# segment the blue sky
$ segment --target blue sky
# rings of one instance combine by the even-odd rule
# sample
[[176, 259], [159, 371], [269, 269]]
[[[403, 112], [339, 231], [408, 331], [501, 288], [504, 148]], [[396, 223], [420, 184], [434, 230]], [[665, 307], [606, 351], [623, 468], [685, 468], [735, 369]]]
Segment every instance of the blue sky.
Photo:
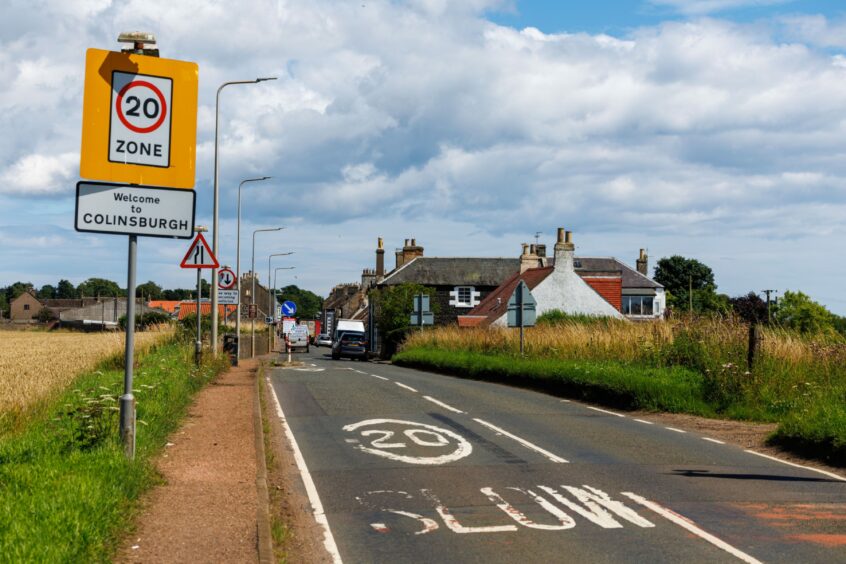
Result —
[[[225, 90], [221, 108], [221, 262], [235, 264], [235, 189], [244, 177], [270, 175], [274, 180], [245, 187], [241, 262], [249, 266], [251, 232], [262, 227], [287, 226], [283, 232], [258, 235], [256, 257], [263, 279], [269, 253], [296, 251], [273, 264], [297, 266], [287, 280], [325, 295], [334, 284], [358, 280], [362, 268], [373, 266], [376, 237], [384, 237], [389, 251], [414, 236], [430, 256], [516, 256], [537, 231], [550, 244], [557, 226], [573, 230], [579, 255], [615, 256], [633, 265], [639, 248], [647, 248], [652, 261], [675, 254], [697, 258], [714, 268], [719, 290], [734, 295], [768, 288], [800, 290], [845, 315], [843, 242], [846, 229], [846, 15], [841, 3], [817, 1], [737, 0], [652, 0], [604, 2], [509, 2], [505, 0], [253, 0], [237, 3], [202, 0], [96, 0], [31, 2], [10, 0], [0, 21], [0, 257], [0, 286], [22, 279], [40, 286], [66, 277], [76, 284], [94, 275], [125, 283], [126, 238], [78, 234], [73, 229], [74, 186], [78, 180], [84, 51], [89, 47], [116, 49], [119, 31], [141, 29], [157, 33], [162, 56], [198, 62], [200, 73], [197, 161], [198, 224], [210, 224], [215, 90], [224, 81], [275, 75], [279, 81]], [[139, 247], [139, 278], [172, 287], [191, 287], [194, 274], [177, 268], [188, 243], [142, 238]], [[209, 30], [225, 33], [225, 40], [209, 41]]]

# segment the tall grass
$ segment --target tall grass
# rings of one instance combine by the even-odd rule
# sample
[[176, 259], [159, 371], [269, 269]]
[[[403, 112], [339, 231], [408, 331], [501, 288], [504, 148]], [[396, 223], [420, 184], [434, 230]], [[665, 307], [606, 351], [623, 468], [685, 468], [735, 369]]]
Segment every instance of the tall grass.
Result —
[[[748, 325], [733, 319], [690, 317], [665, 322], [635, 323], [606, 319], [562, 319], [525, 330], [525, 358], [531, 360], [570, 361], [623, 364], [633, 371], [646, 368], [659, 369], [685, 368], [698, 376], [697, 392], [715, 413], [728, 417], [783, 422], [777, 436], [785, 442], [801, 442], [814, 435], [816, 444], [834, 446], [846, 461], [846, 340], [836, 335], [804, 335], [780, 328], [764, 328], [761, 350], [752, 369], [747, 370]], [[399, 360], [422, 350], [504, 357], [523, 367], [519, 352], [519, 332], [504, 328], [460, 328], [452, 326], [413, 333], [404, 345]]]
[[175, 342], [154, 346], [139, 358], [133, 391], [137, 399], [137, 448], [135, 461], [127, 460], [118, 439], [118, 396], [122, 393], [123, 371], [114, 360], [104, 361], [92, 371], [75, 376], [72, 387], [49, 402], [45, 409], [30, 413], [23, 428], [0, 435], [0, 562], [106, 562], [130, 525], [138, 495], [158, 480], [151, 459], [163, 447], [167, 437], [177, 426], [194, 393], [228, 365], [224, 357], [210, 358], [200, 368], [194, 367], [190, 347]]

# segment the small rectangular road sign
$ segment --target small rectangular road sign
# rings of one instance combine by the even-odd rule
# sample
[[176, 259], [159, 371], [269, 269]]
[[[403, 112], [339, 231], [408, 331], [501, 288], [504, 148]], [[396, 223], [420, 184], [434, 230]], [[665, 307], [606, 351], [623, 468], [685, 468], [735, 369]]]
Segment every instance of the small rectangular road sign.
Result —
[[194, 191], [146, 186], [129, 186], [85, 181], [77, 183], [75, 227], [77, 231], [86, 232], [186, 239], [193, 237], [195, 201], [196, 195]]
[[218, 289], [218, 303], [222, 305], [237, 305], [239, 298], [239, 294], [238, 290], [222, 290]]
[[86, 59], [80, 164], [80, 176], [87, 179], [143, 185], [148, 184], [190, 189], [195, 185], [196, 122], [198, 93], [198, 68], [197, 63], [88, 48]]

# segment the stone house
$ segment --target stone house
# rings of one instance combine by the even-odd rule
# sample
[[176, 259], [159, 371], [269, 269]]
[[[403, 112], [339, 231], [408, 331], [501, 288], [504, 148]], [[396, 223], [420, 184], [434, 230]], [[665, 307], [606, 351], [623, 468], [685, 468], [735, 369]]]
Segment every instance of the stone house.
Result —
[[44, 306], [35, 296], [32, 291], [26, 291], [10, 302], [10, 321], [17, 323], [32, 323], [37, 321], [38, 314]]

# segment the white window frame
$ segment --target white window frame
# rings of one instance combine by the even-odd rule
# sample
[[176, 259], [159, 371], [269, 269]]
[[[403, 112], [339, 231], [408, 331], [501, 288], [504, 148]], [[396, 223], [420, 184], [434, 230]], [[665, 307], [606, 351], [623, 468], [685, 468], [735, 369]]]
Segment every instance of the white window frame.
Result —
[[[472, 308], [476, 306], [480, 303], [480, 292], [475, 290], [475, 286], [455, 286], [454, 288], [450, 293], [450, 305], [457, 308]], [[463, 290], [465, 294], [469, 294], [469, 301], [459, 299]]]

